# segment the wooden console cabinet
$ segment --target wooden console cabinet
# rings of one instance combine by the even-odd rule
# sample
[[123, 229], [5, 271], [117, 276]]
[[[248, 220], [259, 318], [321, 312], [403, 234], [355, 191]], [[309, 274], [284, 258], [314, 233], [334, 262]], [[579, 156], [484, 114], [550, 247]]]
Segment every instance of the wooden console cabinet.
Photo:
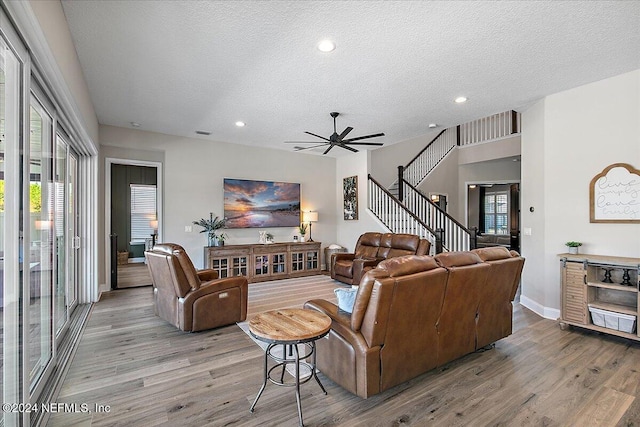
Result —
[[[560, 326], [572, 325], [640, 341], [640, 335], [638, 331], [638, 321], [640, 302], [639, 283], [640, 258], [630, 258], [580, 254], [576, 255], [568, 254], [560, 254], [561, 265], [562, 296]], [[606, 318], [612, 321], [608, 328], [594, 324], [594, 315], [590, 312], [589, 308], [595, 309], [600, 312], [604, 310], [611, 315]], [[621, 316], [630, 320], [631, 316], [635, 317], [635, 322], [631, 331], [618, 330], [613, 328], [614, 321]]]
[[204, 252], [206, 267], [218, 271], [219, 277], [246, 276], [249, 283], [272, 280], [320, 274], [321, 242], [286, 243], [234, 245], [228, 245], [216, 247], [205, 247]]

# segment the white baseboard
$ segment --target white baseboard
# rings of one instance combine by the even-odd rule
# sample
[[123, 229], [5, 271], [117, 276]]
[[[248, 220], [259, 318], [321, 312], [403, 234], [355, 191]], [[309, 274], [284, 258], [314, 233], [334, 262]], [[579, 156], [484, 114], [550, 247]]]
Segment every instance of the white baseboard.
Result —
[[546, 307], [527, 297], [521, 294], [520, 299], [520, 304], [529, 309], [533, 311], [540, 316], [551, 320], [555, 320], [559, 319], [560, 315], [560, 310], [558, 309]]

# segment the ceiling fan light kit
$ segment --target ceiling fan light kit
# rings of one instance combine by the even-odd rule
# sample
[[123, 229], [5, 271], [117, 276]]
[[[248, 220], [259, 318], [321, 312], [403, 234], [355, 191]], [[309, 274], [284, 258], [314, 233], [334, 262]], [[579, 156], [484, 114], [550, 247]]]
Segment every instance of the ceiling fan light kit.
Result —
[[355, 142], [366, 139], [384, 136], [384, 133], [377, 133], [348, 139], [344, 139], [353, 129], [352, 127], [348, 127], [343, 130], [341, 134], [337, 134], [336, 119], [340, 114], [337, 112], [331, 112], [330, 115], [333, 119], [334, 125], [334, 133], [328, 138], [306, 131], [304, 133], [321, 139], [327, 142], [318, 144], [310, 141], [285, 141], [285, 143], [308, 144], [317, 144], [310, 147], [303, 147], [297, 146], [293, 148], [297, 151], [316, 148], [329, 145], [322, 155], [326, 154], [335, 146], [354, 152], [358, 152], [358, 150], [350, 146], [351, 145], [382, 146], [384, 143], [376, 142]]

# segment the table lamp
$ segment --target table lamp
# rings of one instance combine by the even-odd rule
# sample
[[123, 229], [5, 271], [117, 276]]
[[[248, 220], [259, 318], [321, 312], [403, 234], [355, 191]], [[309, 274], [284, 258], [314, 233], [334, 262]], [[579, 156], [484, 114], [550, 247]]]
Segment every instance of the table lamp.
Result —
[[309, 224], [309, 242], [313, 242], [313, 240], [311, 236], [311, 228], [312, 222], [317, 222], [318, 220], [318, 213], [314, 211], [310, 211], [308, 212], [303, 212], [303, 222], [308, 222]]

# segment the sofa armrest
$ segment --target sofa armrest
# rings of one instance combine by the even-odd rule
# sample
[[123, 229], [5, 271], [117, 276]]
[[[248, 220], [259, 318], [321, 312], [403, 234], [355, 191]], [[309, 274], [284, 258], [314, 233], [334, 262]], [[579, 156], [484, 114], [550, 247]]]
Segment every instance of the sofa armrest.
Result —
[[241, 288], [241, 289], [245, 295], [248, 290], [248, 283], [246, 277], [239, 276], [235, 277], [218, 279], [202, 283], [199, 289], [188, 293], [184, 298], [179, 298], [179, 302], [184, 305], [193, 304], [194, 301], [199, 298], [206, 295], [234, 288]]
[[354, 349], [357, 349], [362, 352], [366, 352], [369, 348], [365, 340], [360, 332], [356, 332], [351, 329], [351, 315], [339, 309], [337, 305], [325, 300], [319, 299], [316, 299], [305, 302], [304, 308], [311, 309], [324, 313], [332, 319], [331, 329], [340, 335], [353, 346]]
[[198, 270], [197, 272], [198, 278], [202, 281], [200, 282], [205, 282], [217, 279], [219, 278], [218, 272], [216, 270], [210, 269], [205, 269], [201, 270]]
[[336, 253], [332, 254], [332, 262], [334, 263], [339, 260], [354, 260], [355, 258], [355, 253]]
[[[220, 294], [226, 291], [233, 291], [232, 294], [240, 298], [238, 310], [238, 319], [242, 320], [246, 320], [248, 289], [248, 282], [246, 277], [238, 276], [236, 277], [218, 279], [203, 283], [200, 288], [188, 293], [184, 298], [178, 298], [178, 309], [179, 329], [188, 331], [192, 331], [195, 318], [199, 314], [193, 311], [199, 299], [211, 295], [219, 294], [220, 301], [228, 301]], [[218, 306], [219, 308], [229, 304], [225, 302]], [[216, 310], [216, 306], [207, 308], [207, 309]], [[196, 330], [202, 330], [201, 328]]]
[[353, 264], [353, 284], [359, 284], [361, 280], [365, 273], [375, 267], [385, 259], [383, 258], [367, 258], [363, 259], [354, 259]]
[[335, 322], [341, 324], [346, 326], [344, 327], [350, 327], [351, 318], [350, 314], [344, 311], [340, 310], [338, 306], [326, 300], [320, 299], [317, 299], [308, 301], [304, 304], [304, 308], [312, 309], [324, 313], [332, 319], [332, 324]]
[[[318, 345], [318, 351], [322, 351], [324, 345], [325, 351], [323, 359], [319, 361], [319, 369], [332, 380], [353, 393], [365, 398], [380, 392], [380, 354], [381, 346], [369, 347], [361, 333], [353, 331], [350, 327], [350, 315], [338, 309], [336, 305], [324, 300], [318, 299], [307, 301], [303, 307], [319, 311], [329, 316], [332, 320], [331, 331], [327, 337], [329, 341], [334, 340], [334, 344], [325, 344], [324, 338]], [[349, 364], [348, 360], [344, 360], [341, 356], [347, 356], [352, 354], [354, 365]], [[330, 361], [335, 358], [339, 358], [334, 362]], [[348, 366], [344, 366], [346, 362]]]

